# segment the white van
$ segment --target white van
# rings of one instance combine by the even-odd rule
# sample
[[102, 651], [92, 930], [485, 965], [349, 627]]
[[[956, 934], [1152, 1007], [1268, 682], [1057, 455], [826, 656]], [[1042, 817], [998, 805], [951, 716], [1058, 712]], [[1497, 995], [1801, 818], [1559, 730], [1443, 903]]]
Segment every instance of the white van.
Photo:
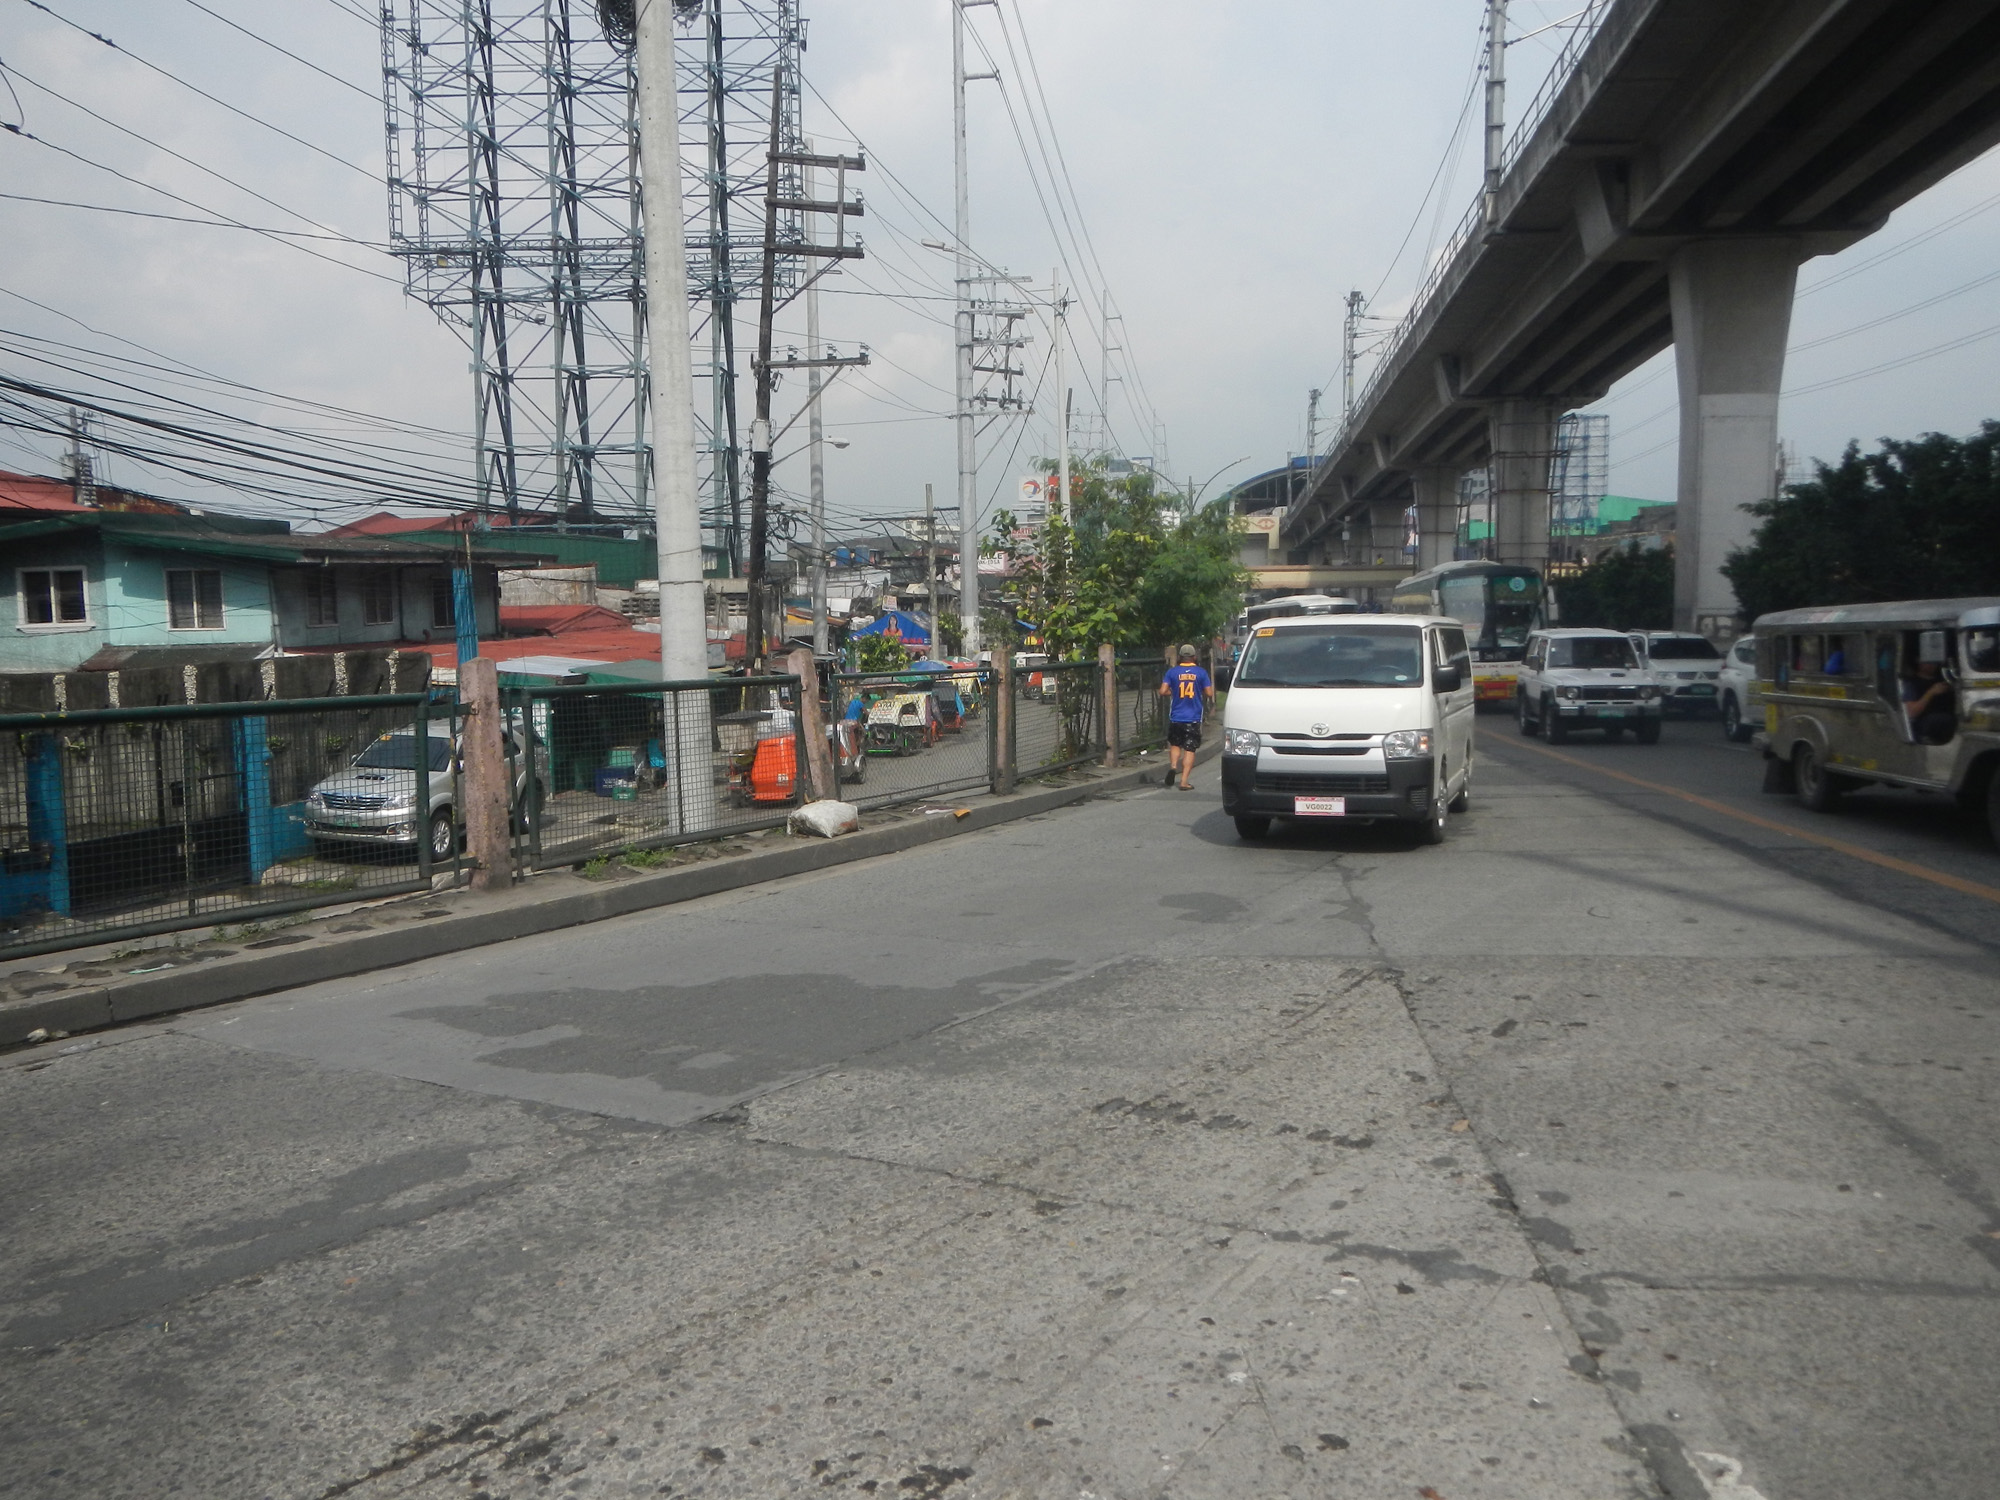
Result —
[[1460, 622], [1440, 616], [1344, 615], [1277, 618], [1253, 629], [1225, 704], [1222, 782], [1224, 807], [1243, 838], [1262, 838], [1275, 817], [1362, 822], [1393, 820], [1419, 825], [1426, 842], [1442, 843], [1448, 810], [1462, 810], [1468, 798], [1473, 764], [1474, 684], [1466, 639]]

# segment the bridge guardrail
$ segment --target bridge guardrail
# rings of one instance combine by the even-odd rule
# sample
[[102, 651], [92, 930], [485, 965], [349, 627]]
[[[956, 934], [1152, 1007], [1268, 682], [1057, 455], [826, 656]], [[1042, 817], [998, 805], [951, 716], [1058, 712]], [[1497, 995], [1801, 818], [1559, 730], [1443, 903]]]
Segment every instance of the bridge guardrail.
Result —
[[[1484, 221], [1484, 190], [1470, 205], [1418, 287], [1403, 318], [1378, 347], [1375, 363], [1352, 408], [1356, 414], [1365, 411], [1394, 366], [1403, 346], [1422, 321], [1433, 299], [1471, 242], [1481, 233]], [[1569, 83], [1615, 0], [1589, 0], [1569, 39], [1504, 146], [1502, 154], [1502, 175], [1511, 170], [1552, 109], [1555, 101]], [[1354, 420], [1351, 415], [1343, 422], [1326, 451], [1328, 455], [1341, 451], [1350, 442]], [[1315, 455], [1307, 485], [1310, 491], [1323, 461]]]

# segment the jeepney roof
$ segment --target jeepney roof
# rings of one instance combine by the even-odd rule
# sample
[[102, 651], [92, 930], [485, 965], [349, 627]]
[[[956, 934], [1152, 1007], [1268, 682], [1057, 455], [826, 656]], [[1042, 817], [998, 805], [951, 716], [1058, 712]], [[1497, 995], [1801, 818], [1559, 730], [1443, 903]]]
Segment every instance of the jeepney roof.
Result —
[[1819, 607], [1776, 612], [1757, 617], [1752, 627], [1758, 635], [1803, 627], [1853, 625], [1864, 626], [1877, 625], [1913, 628], [1943, 628], [1960, 624], [1963, 617], [1972, 612], [2000, 611], [2000, 597], [1988, 596]]

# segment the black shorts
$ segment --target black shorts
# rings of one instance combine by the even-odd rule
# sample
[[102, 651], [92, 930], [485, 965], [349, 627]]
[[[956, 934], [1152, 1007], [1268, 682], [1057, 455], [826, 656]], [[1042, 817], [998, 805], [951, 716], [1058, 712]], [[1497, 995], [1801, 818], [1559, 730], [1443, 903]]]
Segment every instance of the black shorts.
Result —
[[1167, 740], [1169, 746], [1193, 752], [1200, 747], [1202, 725], [1197, 722], [1169, 722]]

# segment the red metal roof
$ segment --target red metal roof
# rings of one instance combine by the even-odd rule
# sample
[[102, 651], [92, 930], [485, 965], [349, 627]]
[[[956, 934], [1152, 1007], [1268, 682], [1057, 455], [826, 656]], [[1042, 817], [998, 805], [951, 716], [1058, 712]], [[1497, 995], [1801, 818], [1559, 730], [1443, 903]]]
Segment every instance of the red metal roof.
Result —
[[470, 517], [436, 515], [409, 517], [383, 511], [327, 529], [326, 535], [353, 536], [390, 535], [424, 531], [464, 529]]
[[[502, 606], [500, 613], [502, 630], [507, 633], [498, 638], [482, 638], [478, 646], [481, 656], [500, 662], [531, 656], [557, 656], [600, 661], [612, 664], [638, 660], [657, 661], [660, 656], [660, 634], [631, 628], [623, 614], [598, 606], [558, 605], [554, 606]], [[457, 659], [455, 640], [442, 632], [433, 640], [371, 643], [369, 649], [425, 652], [438, 667], [455, 667]], [[352, 650], [352, 645], [323, 648], [327, 650]], [[303, 648], [316, 654], [321, 648]]]
[[75, 502], [73, 486], [67, 481], [4, 471], [0, 471], [0, 509], [73, 512], [86, 509]]

